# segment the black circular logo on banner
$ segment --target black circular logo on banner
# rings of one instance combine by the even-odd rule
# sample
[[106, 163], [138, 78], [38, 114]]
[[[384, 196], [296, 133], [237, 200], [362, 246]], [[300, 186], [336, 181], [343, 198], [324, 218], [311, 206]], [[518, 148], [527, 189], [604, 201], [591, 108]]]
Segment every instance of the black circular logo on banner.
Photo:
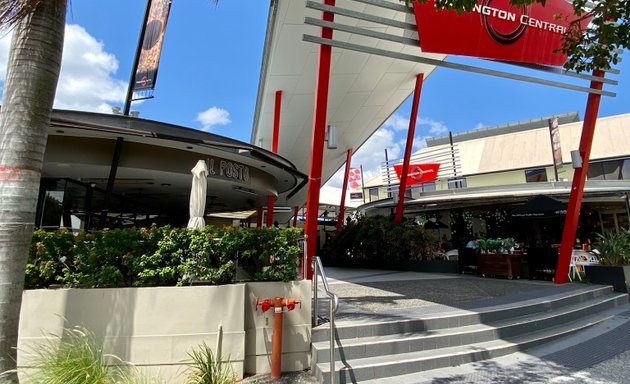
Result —
[[529, 16], [529, 7], [524, 6], [518, 7], [511, 7], [508, 0], [494, 0], [495, 6], [492, 6], [493, 0], [483, 0], [481, 4], [482, 8], [481, 16], [482, 22], [492, 39], [501, 44], [510, 44], [516, 42], [525, 32], [527, 25], [520, 23], [522, 15]]

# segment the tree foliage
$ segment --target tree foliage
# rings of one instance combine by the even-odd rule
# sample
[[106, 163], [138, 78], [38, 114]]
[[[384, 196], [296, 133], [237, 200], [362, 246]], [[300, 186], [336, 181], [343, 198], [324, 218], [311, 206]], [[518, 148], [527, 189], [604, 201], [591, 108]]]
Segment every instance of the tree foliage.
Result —
[[[618, 51], [627, 48], [630, 42], [630, 1], [606, 0], [595, 1], [581, 0], [573, 0], [574, 13], [581, 19], [588, 17], [592, 17], [591, 21], [586, 30], [582, 30], [577, 22], [572, 23], [565, 35], [561, 49], [568, 57], [564, 67], [569, 70], [574, 70], [578, 72], [591, 71], [597, 69], [607, 69], [620, 61], [620, 55]], [[459, 12], [470, 11], [477, 4], [477, 0], [436, 0], [437, 7], [455, 10]], [[529, 5], [535, 3], [545, 4], [545, 0], [509, 0], [513, 6]], [[406, 5], [410, 5], [414, 0], [405, 0]], [[428, 0], [415, 0], [421, 2], [425, 2]]]

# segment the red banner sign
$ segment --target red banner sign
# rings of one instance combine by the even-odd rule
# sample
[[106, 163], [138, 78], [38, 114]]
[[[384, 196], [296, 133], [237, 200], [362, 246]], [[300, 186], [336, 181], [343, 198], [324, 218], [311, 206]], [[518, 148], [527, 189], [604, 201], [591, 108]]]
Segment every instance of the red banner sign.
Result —
[[[464, 12], [459, 16], [456, 11], [436, 10], [434, 0], [430, 0], [425, 3], [413, 2], [422, 52], [451, 54], [519, 62], [562, 66], [566, 61], [566, 55], [556, 51], [562, 47], [562, 39], [572, 21], [577, 19], [571, 4], [564, 0], [547, 0], [544, 7], [538, 3], [527, 6], [516, 7], [509, 4], [509, 0], [479, 0], [472, 12]], [[583, 29], [587, 27], [590, 17], [580, 22]]]
[[[440, 165], [439, 163], [427, 163], [425, 164], [410, 164], [408, 173], [407, 178], [407, 186], [423, 183], [436, 180]], [[395, 164], [393, 166], [396, 173], [399, 179], [401, 179], [402, 171], [402, 164]]]

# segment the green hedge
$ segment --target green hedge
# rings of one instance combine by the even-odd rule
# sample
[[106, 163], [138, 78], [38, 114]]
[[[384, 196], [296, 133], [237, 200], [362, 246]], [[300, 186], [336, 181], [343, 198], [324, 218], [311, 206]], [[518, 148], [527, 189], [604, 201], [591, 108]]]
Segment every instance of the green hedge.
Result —
[[393, 218], [384, 216], [362, 216], [355, 222], [351, 222], [343, 228], [332, 240], [325, 251], [328, 257], [342, 259], [348, 258], [357, 260], [382, 261], [390, 261], [395, 262], [404, 261], [425, 260], [431, 253], [431, 249], [436, 239], [422, 227], [408, 222], [398, 225], [393, 223]]
[[220, 228], [208, 226], [200, 230], [154, 226], [150, 228], [137, 228], [96, 231], [75, 235], [63, 228], [54, 232], [39, 230], [34, 232], [26, 268], [25, 285], [27, 289], [45, 288], [54, 284], [70, 287], [113, 287], [189, 285], [199, 282], [207, 284], [224, 284], [234, 282], [237, 265], [257, 281], [289, 281], [297, 278], [298, 257], [300, 252], [297, 242], [302, 230], [294, 228], [283, 229], [273, 228]]

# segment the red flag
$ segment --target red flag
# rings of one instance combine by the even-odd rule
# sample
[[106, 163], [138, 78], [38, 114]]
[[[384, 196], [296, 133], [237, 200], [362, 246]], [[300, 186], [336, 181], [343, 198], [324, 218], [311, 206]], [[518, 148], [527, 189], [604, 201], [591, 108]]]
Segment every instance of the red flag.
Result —
[[[408, 186], [427, 182], [435, 180], [437, 177], [440, 165], [439, 163], [426, 163], [424, 164], [410, 164], [408, 173], [407, 178], [407, 184]], [[402, 164], [397, 164], [393, 166], [396, 173], [399, 179], [401, 179], [402, 169]]]

